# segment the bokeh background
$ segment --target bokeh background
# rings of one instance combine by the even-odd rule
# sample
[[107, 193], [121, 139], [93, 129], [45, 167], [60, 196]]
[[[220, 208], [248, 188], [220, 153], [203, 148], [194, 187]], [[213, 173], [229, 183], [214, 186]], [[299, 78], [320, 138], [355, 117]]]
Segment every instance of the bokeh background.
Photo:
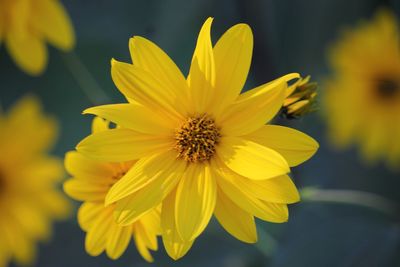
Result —
[[[114, 57], [122, 61], [129, 61], [128, 39], [134, 35], [141, 35], [157, 43], [174, 59], [183, 72], [187, 73], [198, 32], [204, 20], [209, 16], [215, 17], [212, 33], [214, 42], [231, 25], [241, 22], [249, 23], [253, 30], [255, 43], [251, 73], [246, 85], [247, 89], [290, 72], [298, 72], [304, 75], [312, 75], [313, 80], [321, 82], [329, 73], [326, 57], [326, 50], [344, 28], [353, 26], [361, 19], [368, 19], [379, 6], [389, 6], [400, 16], [400, 1], [356, 0], [242, 0], [170, 0], [166, 1], [154, 0], [141, 1], [123, 0], [63, 0], [76, 30], [77, 44], [74, 52], [65, 54], [51, 47], [47, 71], [41, 77], [33, 78], [20, 71], [12, 62], [4, 47], [0, 47], [0, 104], [5, 109], [28, 92], [39, 96], [46, 111], [58, 118], [61, 128], [59, 140], [54, 152], [60, 158], [90, 132], [91, 117], [81, 115], [81, 111], [95, 104], [119, 102], [123, 100], [112, 82], [110, 72], [110, 59]], [[230, 236], [214, 221], [200, 237], [187, 255], [177, 263], [169, 259], [162, 247], [154, 255], [156, 260], [153, 266], [285, 267], [342, 266], [400, 266], [400, 216], [390, 216], [379, 211], [358, 206], [304, 201], [290, 207], [290, 218], [287, 224], [258, 223], [260, 240], [256, 246], [241, 243]], [[330, 143], [327, 136], [322, 107], [320, 111], [295, 121], [277, 120], [278, 124], [289, 125], [311, 135], [320, 142], [320, 150], [312, 159], [293, 171], [295, 182], [301, 188], [312, 186], [324, 189], [349, 189], [375, 193], [400, 205], [400, 171], [390, 170], [380, 163], [370, 166], [363, 162], [355, 148], [339, 152]], [[84, 250], [84, 233], [79, 229], [74, 213], [68, 221], [56, 223], [52, 241], [40, 245], [37, 267], [104, 266], [150, 266], [138, 254], [132, 244], [119, 261], [109, 260], [105, 255], [90, 257]], [[90, 100], [81, 87], [91, 90], [101, 86], [107, 96], [93, 93]], [[319, 94], [324, 95], [324, 87], [319, 87]]]

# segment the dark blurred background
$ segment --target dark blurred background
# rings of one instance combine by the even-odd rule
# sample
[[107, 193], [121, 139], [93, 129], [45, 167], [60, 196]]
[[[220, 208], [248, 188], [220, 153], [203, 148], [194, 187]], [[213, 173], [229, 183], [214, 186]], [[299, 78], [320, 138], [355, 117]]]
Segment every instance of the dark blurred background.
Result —
[[[42, 100], [45, 110], [58, 118], [61, 126], [60, 137], [54, 153], [61, 157], [90, 132], [91, 117], [81, 115], [81, 111], [95, 104], [120, 102], [124, 100], [113, 84], [110, 73], [110, 58], [115, 58], [124, 61], [130, 61], [128, 39], [134, 35], [141, 35], [155, 42], [169, 54], [186, 75], [199, 29], [208, 16], [215, 17], [212, 32], [214, 42], [229, 27], [240, 22], [248, 23], [252, 27], [255, 40], [253, 62], [245, 90], [290, 72], [298, 72], [304, 75], [312, 75], [313, 80], [320, 82], [329, 74], [326, 58], [326, 49], [343, 28], [353, 26], [361, 19], [368, 19], [378, 7], [388, 6], [400, 14], [400, 1], [356, 0], [260, 0], [247, 1], [231, 0], [170, 0], [166, 1], [154, 0], [143, 1], [121, 0], [110, 1], [102, 0], [63, 0], [72, 19], [77, 37], [77, 45], [74, 54], [64, 54], [50, 47], [49, 63], [45, 74], [37, 78], [29, 77], [18, 69], [12, 62], [4, 47], [0, 47], [0, 103], [5, 109], [26, 93], [36, 94]], [[160, 243], [160, 250], [154, 254], [156, 262], [152, 266], [262, 267], [367, 266], [400, 266], [400, 233], [399, 216], [389, 216], [374, 210], [354, 205], [327, 204], [304, 201], [290, 207], [290, 221], [285, 224], [271, 224], [259, 221], [260, 242], [256, 245], [244, 244], [230, 236], [214, 221], [201, 236], [187, 255], [177, 263], [168, 258]], [[320, 150], [311, 160], [293, 170], [294, 179], [299, 188], [310, 186], [329, 189], [350, 189], [374, 193], [400, 204], [400, 171], [390, 171], [381, 163], [371, 166], [364, 165], [355, 148], [337, 152], [326, 138], [324, 116], [319, 112], [295, 121], [278, 120], [277, 124], [285, 124], [309, 134], [320, 142]], [[105, 255], [90, 257], [84, 250], [84, 233], [80, 230], [74, 214], [69, 220], [56, 224], [52, 241], [41, 245], [36, 266], [44, 267], [97, 266], [149, 266], [139, 255], [132, 244], [119, 261], [110, 261]], [[71, 70], [83, 70], [85, 65], [90, 73], [84, 77], [90, 88], [96, 85], [90, 79], [90, 74], [109, 97], [97, 95], [94, 102], [86, 97]], [[324, 88], [320, 87], [319, 94], [324, 94]]]

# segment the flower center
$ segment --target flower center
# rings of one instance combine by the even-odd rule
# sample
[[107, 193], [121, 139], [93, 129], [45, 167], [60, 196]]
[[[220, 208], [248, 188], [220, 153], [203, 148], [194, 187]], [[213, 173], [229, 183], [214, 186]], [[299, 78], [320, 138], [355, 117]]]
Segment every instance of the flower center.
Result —
[[384, 78], [382, 79], [378, 79], [376, 83], [376, 92], [379, 97], [383, 99], [390, 99], [400, 93], [400, 82], [395, 80], [396, 79], [388, 78]]
[[217, 145], [221, 136], [218, 128], [215, 124], [214, 120], [206, 114], [202, 114], [204, 115], [189, 117], [186, 120], [176, 132], [175, 137], [176, 141], [175, 148], [179, 153], [178, 157], [192, 163], [205, 161], [210, 159], [214, 154]]
[[124, 171], [126, 170], [121, 170], [116, 173], [116, 174], [111, 177], [111, 182], [109, 184], [109, 188], [110, 188], [117, 182], [126, 174], [128, 170]]

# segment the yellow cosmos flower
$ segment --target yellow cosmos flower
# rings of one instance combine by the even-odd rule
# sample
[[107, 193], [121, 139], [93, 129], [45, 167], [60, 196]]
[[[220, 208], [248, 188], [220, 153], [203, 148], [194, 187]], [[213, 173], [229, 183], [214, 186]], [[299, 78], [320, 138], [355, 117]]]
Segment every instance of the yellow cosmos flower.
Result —
[[3, 41], [7, 49], [14, 61], [22, 70], [31, 75], [38, 75], [43, 72], [47, 64], [47, 54], [46, 41], [65, 52], [73, 48], [75, 41], [73, 28], [67, 13], [61, 3], [57, 0], [0, 0], [0, 45]]
[[6, 266], [12, 259], [18, 264], [24, 265], [32, 263], [35, 259], [37, 242], [48, 240], [51, 234], [51, 220], [64, 218], [68, 213], [70, 206], [56, 186], [64, 174], [61, 161], [53, 156], [48, 155], [48, 151], [51, 147], [57, 135], [57, 128], [54, 120], [42, 113], [39, 102], [34, 97], [25, 97], [16, 104], [7, 114], [0, 112], [0, 238], [0, 267]]
[[[117, 259], [122, 255], [133, 238], [140, 253], [147, 261], [152, 262], [153, 259], [148, 250], [157, 250], [157, 235], [160, 234], [160, 213], [158, 208], [154, 209], [146, 213], [133, 223], [125, 226], [120, 226], [115, 223], [113, 213], [115, 208], [114, 204], [105, 208], [104, 201], [107, 193], [111, 186], [127, 173], [135, 162], [115, 163], [107, 163], [90, 160], [76, 151], [66, 153], [65, 166], [67, 170], [73, 177], [64, 183], [64, 189], [67, 194], [73, 198], [80, 201], [84, 201], [78, 212], [78, 221], [81, 228], [87, 233], [85, 243], [86, 250], [90, 255], [95, 256], [100, 254], [105, 250], [108, 256], [113, 259]], [[93, 133], [108, 131], [108, 123], [99, 118], [95, 118], [93, 122], [92, 129]]]
[[112, 77], [117, 87], [130, 103], [94, 107], [83, 112], [94, 114], [116, 123], [120, 128], [94, 134], [86, 138], [78, 144], [77, 150], [83, 154], [94, 159], [108, 161], [119, 161], [138, 160], [128, 173], [112, 187], [106, 197], [106, 205], [114, 204], [117, 223], [124, 225], [132, 223], [144, 213], [162, 203], [161, 220], [163, 242], [169, 255], [175, 259], [183, 256], [206, 227], [213, 214], [227, 231], [240, 240], [251, 243], [256, 242], [257, 238], [254, 216], [270, 222], [285, 222], [288, 218], [287, 204], [299, 201], [299, 195], [288, 174], [291, 166], [295, 166], [310, 158], [319, 146], [313, 139], [298, 131], [280, 126], [266, 125], [282, 107], [288, 80], [298, 77], [298, 74], [291, 74], [260, 86], [243, 94], [239, 94], [247, 78], [252, 55], [253, 39], [251, 30], [247, 24], [238, 24], [229, 29], [213, 47], [210, 36], [212, 19], [208, 18], [200, 31], [187, 80], [171, 59], [153, 43], [141, 37], [133, 37], [129, 42], [133, 65], [112, 60]]
[[326, 93], [324, 100], [331, 138], [340, 148], [356, 142], [361, 148], [362, 153], [367, 160], [372, 161], [382, 158], [386, 159], [393, 166], [400, 166], [400, 140], [396, 137], [400, 136], [400, 57], [398, 21], [389, 10], [380, 10], [371, 21], [362, 23], [354, 31], [346, 31], [338, 42], [333, 47], [330, 54], [331, 64], [335, 74], [325, 84]]
[[317, 83], [313, 82], [310, 82], [310, 75], [304, 78], [300, 78], [286, 89], [286, 98], [283, 104], [283, 115], [289, 119], [293, 118], [297, 118], [312, 112], [316, 110], [315, 106], [315, 102], [317, 94], [316, 90], [317, 88]]

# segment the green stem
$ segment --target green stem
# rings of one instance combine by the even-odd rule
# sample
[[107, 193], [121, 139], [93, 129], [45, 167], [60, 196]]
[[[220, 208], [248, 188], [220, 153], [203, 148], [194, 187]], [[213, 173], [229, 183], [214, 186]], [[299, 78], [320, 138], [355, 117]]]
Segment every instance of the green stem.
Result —
[[373, 209], [383, 213], [387, 215], [397, 217], [398, 215], [398, 206], [393, 202], [383, 197], [373, 193], [351, 190], [327, 189], [321, 189], [310, 187], [301, 189], [300, 191], [303, 201], [318, 202], [336, 203], [343, 204], [347, 204], [361, 206]]
[[88, 99], [94, 104], [100, 104], [110, 102], [110, 99], [105, 92], [98, 83], [76, 53], [70, 51], [70, 53], [62, 55], [64, 61], [66, 66], [69, 70], [79, 86]]
[[277, 246], [277, 242], [273, 236], [272, 236], [261, 227], [257, 227], [258, 237], [258, 241], [255, 245], [258, 250], [266, 257], [271, 257], [274, 253], [276, 250]]

